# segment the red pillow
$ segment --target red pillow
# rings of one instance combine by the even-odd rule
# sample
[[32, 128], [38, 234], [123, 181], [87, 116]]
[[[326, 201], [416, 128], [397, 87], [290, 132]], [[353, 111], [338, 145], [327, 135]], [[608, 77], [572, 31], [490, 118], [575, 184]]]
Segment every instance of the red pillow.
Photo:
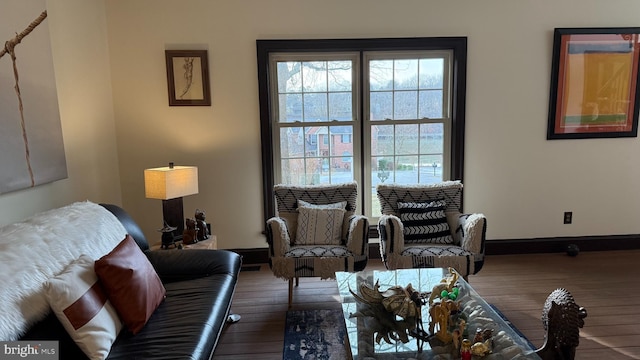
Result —
[[95, 272], [102, 283], [110, 301], [117, 311], [126, 327], [134, 334], [138, 333], [144, 326], [152, 314], [165, 297], [166, 291], [161, 281], [150, 262], [131, 236], [127, 235], [125, 239], [116, 246], [112, 251], [95, 262]]

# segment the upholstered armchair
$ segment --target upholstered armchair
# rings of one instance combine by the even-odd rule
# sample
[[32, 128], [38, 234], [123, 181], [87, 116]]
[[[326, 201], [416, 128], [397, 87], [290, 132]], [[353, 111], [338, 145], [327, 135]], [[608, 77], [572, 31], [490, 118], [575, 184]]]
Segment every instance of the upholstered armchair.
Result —
[[342, 184], [301, 186], [285, 185], [274, 185], [274, 192], [276, 203], [276, 216], [268, 220], [266, 225], [267, 239], [269, 246], [270, 266], [275, 276], [289, 281], [289, 308], [292, 302], [293, 279], [296, 279], [296, 286], [300, 277], [319, 277], [323, 279], [335, 278], [335, 271], [360, 271], [365, 268], [368, 258], [368, 238], [369, 224], [367, 218], [356, 214], [357, 190], [357, 183], [351, 182]]
[[465, 278], [480, 271], [484, 262], [486, 219], [483, 214], [461, 214], [462, 183], [458, 181], [448, 181], [431, 185], [413, 185], [381, 184], [377, 186], [377, 195], [380, 202], [382, 215], [379, 220], [380, 248], [382, 259], [387, 269], [434, 267], [453, 267]]

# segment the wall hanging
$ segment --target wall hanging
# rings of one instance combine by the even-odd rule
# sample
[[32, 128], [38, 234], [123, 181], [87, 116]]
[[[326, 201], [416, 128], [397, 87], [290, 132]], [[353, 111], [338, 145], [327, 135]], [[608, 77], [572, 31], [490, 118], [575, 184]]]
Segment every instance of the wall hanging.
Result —
[[0, 3], [0, 13], [7, 14], [0, 23], [0, 44], [4, 44], [4, 48], [0, 49], [0, 169], [0, 193], [32, 187], [68, 177], [54, 74], [52, 53], [48, 26], [44, 0], [25, 2], [18, 0], [7, 0]]
[[556, 28], [554, 32], [554, 44], [553, 53], [547, 139], [566, 139], [636, 137], [638, 124], [638, 68], [640, 48], [639, 41], [640, 28]]
[[209, 79], [207, 50], [166, 50], [165, 53], [167, 73], [169, 104], [171, 106], [211, 106], [211, 101]]

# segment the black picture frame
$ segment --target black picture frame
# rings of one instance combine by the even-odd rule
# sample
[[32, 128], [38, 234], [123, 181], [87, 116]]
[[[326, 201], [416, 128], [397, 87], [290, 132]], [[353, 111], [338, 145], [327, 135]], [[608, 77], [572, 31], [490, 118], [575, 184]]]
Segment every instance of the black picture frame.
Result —
[[168, 90], [169, 106], [211, 106], [211, 101], [208, 62], [208, 54], [207, 50], [165, 50]]
[[554, 38], [547, 136], [547, 140], [562, 139], [637, 137], [638, 128], [639, 76], [638, 68], [640, 49], [640, 27], [616, 27], [612, 28], [554, 28]]

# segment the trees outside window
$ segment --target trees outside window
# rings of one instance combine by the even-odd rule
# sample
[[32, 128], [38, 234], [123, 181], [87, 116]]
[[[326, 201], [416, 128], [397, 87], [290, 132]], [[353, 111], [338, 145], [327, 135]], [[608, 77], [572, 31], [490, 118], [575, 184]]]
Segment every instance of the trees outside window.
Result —
[[263, 147], [263, 179], [265, 219], [274, 215], [273, 184], [280, 183], [304, 185], [358, 181], [360, 190], [359, 211], [373, 219], [381, 214], [374, 187], [383, 181], [407, 184], [432, 183], [453, 179], [462, 180], [464, 132], [464, 114], [466, 63], [466, 38], [412, 38], [406, 39], [319, 40], [257, 40], [260, 99], [261, 132]]

